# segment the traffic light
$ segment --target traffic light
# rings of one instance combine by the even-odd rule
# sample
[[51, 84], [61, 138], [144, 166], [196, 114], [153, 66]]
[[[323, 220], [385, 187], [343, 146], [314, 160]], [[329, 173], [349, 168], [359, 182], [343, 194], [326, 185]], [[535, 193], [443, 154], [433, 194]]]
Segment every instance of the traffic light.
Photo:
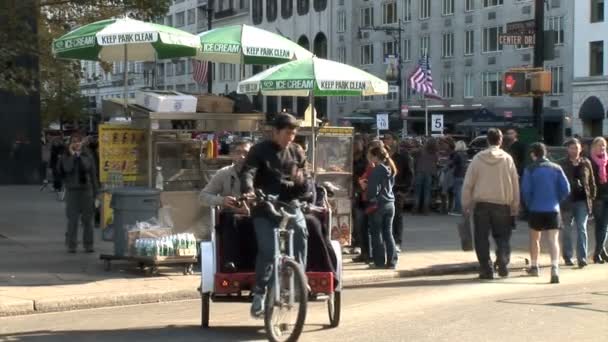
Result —
[[528, 87], [526, 81], [526, 72], [506, 72], [503, 79], [504, 89], [504, 93], [513, 95], [524, 94], [528, 94]]

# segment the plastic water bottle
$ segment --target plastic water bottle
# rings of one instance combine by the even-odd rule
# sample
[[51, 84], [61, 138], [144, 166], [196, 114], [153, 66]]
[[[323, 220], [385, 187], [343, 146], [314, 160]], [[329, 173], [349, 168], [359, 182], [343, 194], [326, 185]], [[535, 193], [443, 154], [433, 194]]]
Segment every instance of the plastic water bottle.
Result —
[[161, 165], [156, 167], [157, 171], [155, 183], [155, 186], [157, 190], [163, 191], [164, 189], [164, 178], [162, 174], [162, 169]]

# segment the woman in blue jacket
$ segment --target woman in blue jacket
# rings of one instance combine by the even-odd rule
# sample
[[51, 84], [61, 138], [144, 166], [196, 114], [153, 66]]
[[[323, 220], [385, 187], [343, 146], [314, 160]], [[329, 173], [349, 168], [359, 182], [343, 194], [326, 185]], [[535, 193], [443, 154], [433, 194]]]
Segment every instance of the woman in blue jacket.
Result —
[[570, 185], [561, 167], [546, 158], [546, 146], [541, 143], [533, 143], [530, 148], [531, 158], [533, 162], [524, 172], [522, 184], [522, 191], [523, 199], [529, 211], [530, 245], [531, 266], [528, 273], [533, 276], [539, 276], [538, 258], [540, 251], [541, 232], [546, 231], [549, 238], [551, 261], [551, 283], [559, 283], [559, 259], [560, 255], [559, 236], [559, 231], [561, 227], [560, 210], [560, 203], [567, 198], [570, 192]]
[[374, 167], [368, 180], [367, 189], [367, 197], [369, 204], [366, 210], [370, 216], [371, 224], [369, 224], [372, 243], [372, 250], [374, 265], [372, 268], [384, 268], [395, 269], [398, 261], [398, 256], [396, 249], [395, 241], [392, 233], [393, 221], [395, 214], [395, 197], [393, 191], [397, 169], [387, 150], [383, 147], [372, 147], [368, 153], [368, 160]]

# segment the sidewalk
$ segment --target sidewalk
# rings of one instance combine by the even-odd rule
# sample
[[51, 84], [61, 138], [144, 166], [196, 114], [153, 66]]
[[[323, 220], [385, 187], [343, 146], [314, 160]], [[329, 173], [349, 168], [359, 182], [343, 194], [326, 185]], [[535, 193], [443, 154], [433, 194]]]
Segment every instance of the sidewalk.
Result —
[[[49, 192], [39, 192], [37, 187], [21, 187], [0, 187], [0, 316], [26, 314], [167, 301], [200, 298], [197, 288], [201, 279], [198, 275], [188, 276], [181, 275], [181, 270], [160, 268], [160, 276], [146, 277], [132, 264], [115, 262], [110, 272], [105, 272], [98, 255], [112, 252], [112, 243], [100, 241], [100, 233], [96, 231], [96, 254], [87, 255], [80, 250], [75, 256], [66, 253], [64, 243], [65, 219], [63, 203], [57, 201], [55, 195]], [[476, 258], [474, 252], [461, 252], [456, 227], [458, 218], [443, 216], [406, 216], [405, 220], [404, 243], [398, 270], [369, 270], [366, 265], [354, 264], [347, 258], [344, 262], [344, 286], [349, 287], [402, 277], [451, 274], [476, 271]], [[514, 232], [512, 264], [513, 268], [523, 268], [527, 252], [527, 227], [520, 222], [520, 227]]]

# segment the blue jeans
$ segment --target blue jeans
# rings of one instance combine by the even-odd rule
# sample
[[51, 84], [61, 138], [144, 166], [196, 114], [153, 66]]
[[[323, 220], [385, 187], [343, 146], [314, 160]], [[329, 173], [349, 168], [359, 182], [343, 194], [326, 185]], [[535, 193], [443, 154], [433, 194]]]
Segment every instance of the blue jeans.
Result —
[[368, 219], [363, 209], [356, 206], [353, 209], [354, 228], [356, 239], [357, 244], [361, 249], [361, 253], [364, 258], [370, 258], [371, 254], [371, 250], [370, 241]]
[[370, 217], [371, 219], [370, 230], [373, 250], [372, 251], [374, 263], [376, 267], [395, 266], [398, 260], [398, 256], [396, 252], [396, 247], [394, 238], [392, 233], [393, 221], [395, 214], [395, 207], [394, 203], [387, 203], [378, 207], [378, 208]]
[[461, 197], [462, 193], [464, 178], [456, 178], [455, 177], [453, 186], [454, 200], [454, 206], [453, 211], [458, 213], [462, 213]]
[[595, 221], [595, 248], [594, 255], [596, 256], [600, 254], [605, 248], [608, 232], [608, 199], [595, 200], [594, 204], [593, 213]]
[[430, 207], [432, 186], [432, 174], [418, 174], [415, 178], [415, 193], [416, 197], [415, 204], [415, 209], [419, 210], [428, 211]]
[[[274, 229], [279, 227], [279, 222], [277, 219], [265, 217], [254, 217], [253, 221], [256, 235], [257, 245], [257, 253], [255, 266], [256, 280], [256, 285], [252, 292], [256, 294], [264, 294], [273, 274], [274, 252]], [[304, 215], [298, 208], [294, 213], [298, 216], [290, 222], [294, 229], [294, 256], [298, 262], [302, 265], [304, 271], [306, 268], [308, 233]]]
[[578, 261], [587, 260], [587, 247], [588, 243], [587, 228], [587, 224], [589, 213], [586, 201], [578, 201], [573, 203], [571, 210], [562, 210], [562, 217], [564, 225], [564, 229], [562, 233], [563, 251], [563, 255], [564, 259], [572, 259], [573, 255], [573, 246], [572, 237], [574, 228], [576, 228], [577, 242], [577, 249], [576, 247]]

